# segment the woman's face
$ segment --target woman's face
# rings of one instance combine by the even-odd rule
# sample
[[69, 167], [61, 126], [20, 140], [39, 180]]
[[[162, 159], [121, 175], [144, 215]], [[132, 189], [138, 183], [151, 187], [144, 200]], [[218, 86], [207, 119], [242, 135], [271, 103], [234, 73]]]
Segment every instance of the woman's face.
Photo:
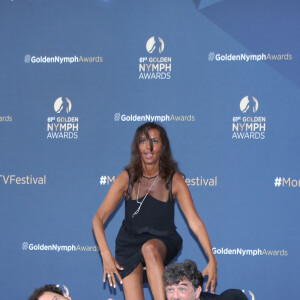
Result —
[[[157, 164], [157, 166], [159, 166], [159, 162], [160, 154], [162, 146], [162, 142], [159, 131], [156, 129], [152, 128], [148, 130], [148, 133], [150, 140], [146, 138], [145, 134], [143, 133], [140, 138], [139, 141], [139, 150], [143, 166], [149, 165], [153, 165]], [[152, 151], [151, 148], [151, 144], [150, 139], [152, 142]]]

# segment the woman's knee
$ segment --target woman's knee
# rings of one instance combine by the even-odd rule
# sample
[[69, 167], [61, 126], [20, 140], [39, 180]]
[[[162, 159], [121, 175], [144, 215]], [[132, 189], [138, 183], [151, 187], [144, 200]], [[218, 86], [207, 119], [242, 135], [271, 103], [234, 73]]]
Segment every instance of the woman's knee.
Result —
[[142, 253], [146, 263], [153, 263], [162, 262], [164, 258], [165, 252], [164, 246], [160, 245], [161, 244], [154, 241], [147, 241], [142, 247]]

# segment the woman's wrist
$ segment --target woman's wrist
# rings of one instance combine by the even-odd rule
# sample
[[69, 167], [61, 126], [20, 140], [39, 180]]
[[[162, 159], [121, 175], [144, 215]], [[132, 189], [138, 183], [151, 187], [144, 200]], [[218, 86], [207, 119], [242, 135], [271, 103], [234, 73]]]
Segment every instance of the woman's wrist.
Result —
[[101, 255], [108, 255], [106, 254], [110, 255], [111, 253], [109, 249], [101, 249], [100, 247], [100, 251]]
[[217, 261], [214, 255], [212, 254], [208, 256], [208, 262], [211, 263], [215, 263], [213, 264], [217, 265]]

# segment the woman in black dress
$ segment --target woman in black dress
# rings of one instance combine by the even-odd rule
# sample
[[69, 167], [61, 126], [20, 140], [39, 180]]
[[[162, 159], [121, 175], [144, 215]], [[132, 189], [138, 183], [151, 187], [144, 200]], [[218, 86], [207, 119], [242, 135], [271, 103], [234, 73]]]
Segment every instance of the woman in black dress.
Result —
[[[154, 298], [154, 300], [165, 300], [165, 294], [162, 276], [165, 266], [177, 255], [181, 248], [182, 240], [176, 229], [174, 222], [174, 199], [176, 198], [186, 218], [190, 228], [194, 232], [202, 246], [208, 258], [208, 264], [202, 273], [209, 276], [206, 287], [211, 289], [214, 293], [217, 276], [216, 266], [217, 262], [212, 252], [209, 238], [203, 222], [198, 215], [188, 188], [172, 157], [169, 141], [166, 132], [163, 127], [155, 123], [148, 122], [140, 126], [136, 132], [132, 143], [131, 162], [113, 183], [100, 207], [93, 218], [93, 227], [96, 239], [100, 249], [104, 267], [103, 282], [107, 278], [110, 285], [116, 287], [116, 276], [123, 285], [126, 300], [139, 300], [144, 299], [143, 289], [144, 269]], [[104, 235], [104, 224], [121, 200], [125, 195], [125, 218], [116, 239], [116, 249], [115, 258], [110, 251]]]

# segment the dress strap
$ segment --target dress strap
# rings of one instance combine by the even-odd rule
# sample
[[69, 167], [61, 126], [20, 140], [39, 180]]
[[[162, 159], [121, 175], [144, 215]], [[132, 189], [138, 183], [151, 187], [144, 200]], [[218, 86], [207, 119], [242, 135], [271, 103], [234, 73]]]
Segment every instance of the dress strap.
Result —
[[175, 170], [171, 175], [169, 183], [169, 199], [173, 200], [172, 187], [172, 180], [175, 173]]
[[129, 180], [128, 189], [129, 197], [131, 197], [132, 188], [131, 183], [131, 175], [128, 169], [126, 169], [127, 172], [129, 176]]

